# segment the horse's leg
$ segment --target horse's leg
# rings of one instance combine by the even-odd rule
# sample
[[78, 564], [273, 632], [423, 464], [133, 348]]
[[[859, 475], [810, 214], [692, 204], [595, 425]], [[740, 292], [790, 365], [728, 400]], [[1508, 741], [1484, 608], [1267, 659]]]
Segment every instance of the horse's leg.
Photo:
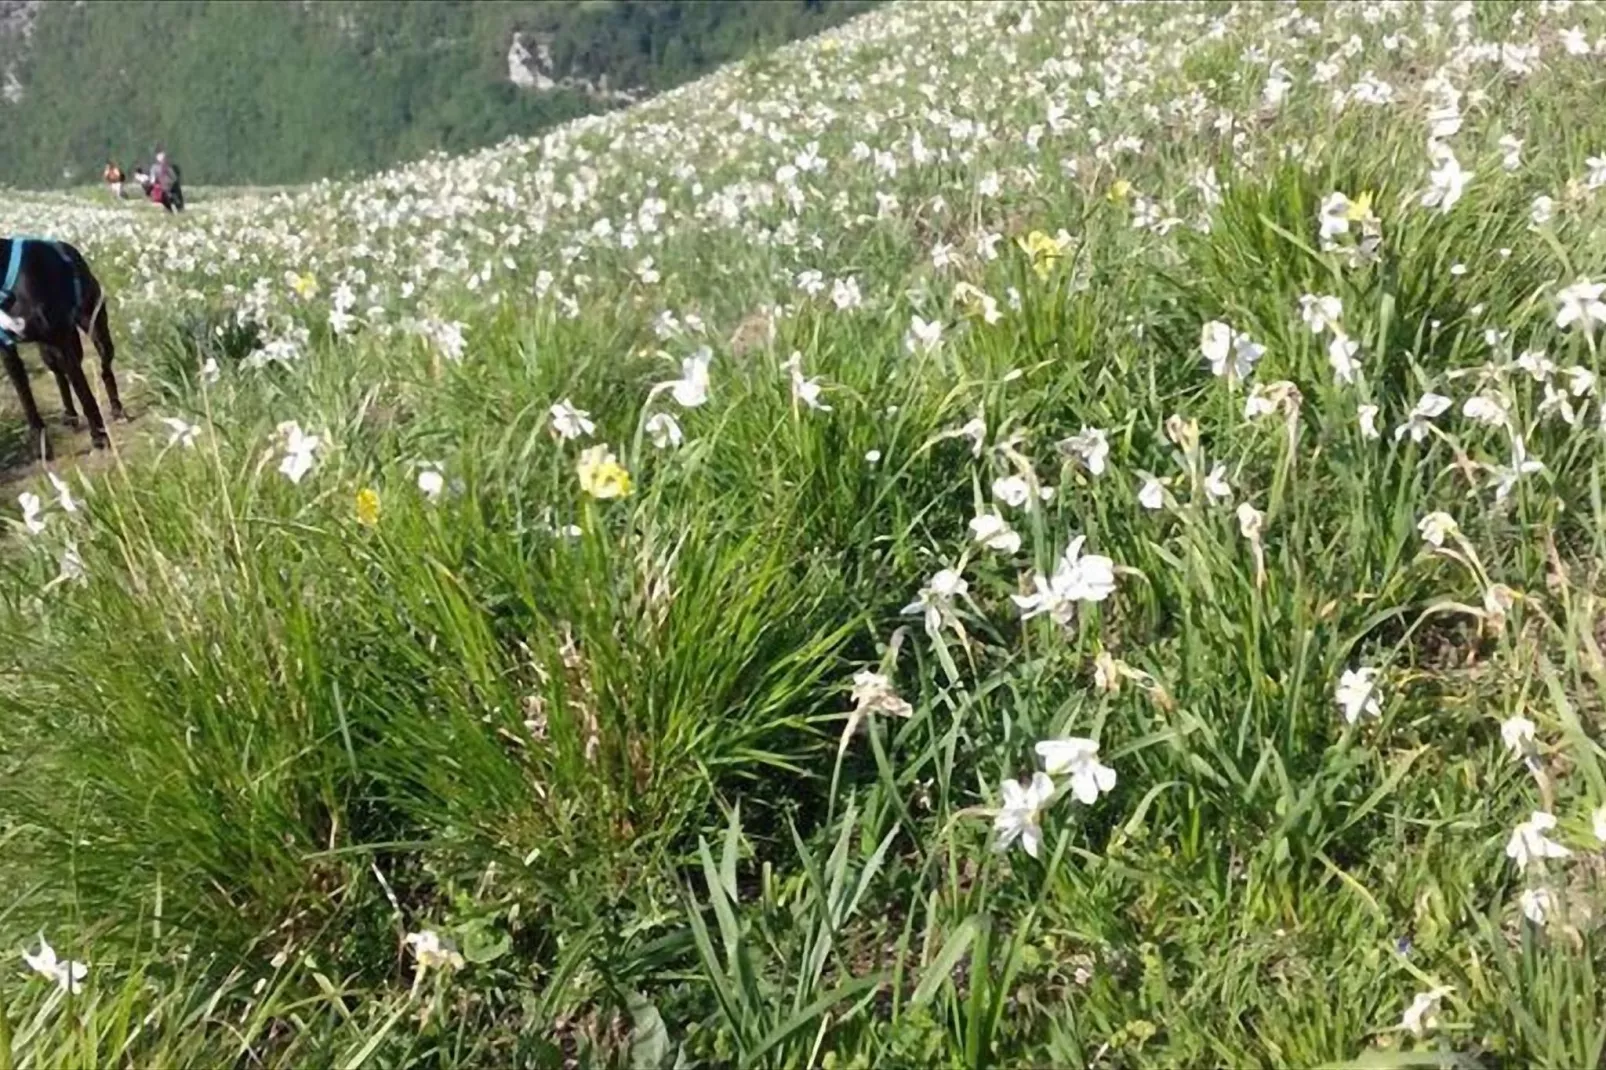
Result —
[[127, 419], [112, 367], [115, 350], [103, 296], [98, 302], [93, 319], [89, 326], [89, 333], [99, 357], [100, 375], [114, 419]]
[[108, 445], [109, 439], [100, 408], [82, 368], [83, 354], [81, 341], [75, 328], [68, 332], [61, 349], [63, 369], [77, 395], [89, 423], [92, 443], [95, 448], [104, 448]]
[[63, 356], [56, 348], [41, 343], [40, 348], [42, 360], [46, 367], [53, 375], [61, 395], [63, 406], [62, 420], [65, 426], [75, 429], [79, 424], [79, 418], [75, 406], [69, 381], [63, 370]]
[[35, 441], [35, 448], [43, 459], [50, 459], [50, 450], [45, 428], [32, 392], [26, 369], [15, 347], [0, 345], [0, 361], [4, 364], [23, 409], [24, 415]]

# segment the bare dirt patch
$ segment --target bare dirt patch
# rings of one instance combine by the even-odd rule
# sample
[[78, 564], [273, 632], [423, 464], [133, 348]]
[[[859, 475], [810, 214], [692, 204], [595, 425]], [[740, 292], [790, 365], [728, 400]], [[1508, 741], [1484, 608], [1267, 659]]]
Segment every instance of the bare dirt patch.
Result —
[[[7, 383], [0, 385], [0, 502], [13, 501], [17, 493], [54, 472], [61, 476], [80, 471], [93, 476], [114, 467], [118, 457], [132, 444], [142, 405], [138, 396], [128, 401], [129, 389], [125, 384], [122, 391], [130, 418], [125, 421], [108, 419], [107, 427], [112, 446], [99, 451], [92, 447], [86, 419], [81, 414], [78, 428], [69, 428], [62, 422], [60, 397], [53, 377], [24, 352], [24, 359], [29, 365], [33, 394], [45, 420], [53, 457], [47, 464], [36, 455], [19, 402]], [[104, 413], [110, 413], [108, 404], [98, 389], [96, 395]], [[98, 375], [90, 374], [91, 383], [98, 388]]]

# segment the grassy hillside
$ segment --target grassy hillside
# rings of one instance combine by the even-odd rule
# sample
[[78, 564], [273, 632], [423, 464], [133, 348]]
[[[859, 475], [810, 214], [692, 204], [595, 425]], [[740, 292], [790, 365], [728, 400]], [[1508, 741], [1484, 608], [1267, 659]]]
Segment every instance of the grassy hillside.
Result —
[[[725, 62], [828, 27], [870, 6], [869, 0], [734, 0], [641, 0], [634, 2], [387, 3], [340, 0], [312, 4], [265, 0], [200, 0], [184, 4], [133, 0], [123, 4], [39, 4], [28, 38], [0, 31], [0, 71], [14, 74], [24, 95], [12, 105], [0, 98], [0, 184], [44, 186], [97, 175], [109, 156], [130, 168], [165, 143], [198, 183], [275, 185], [368, 170], [438, 151], [465, 151], [617, 104], [621, 90], [638, 97], [675, 85]], [[529, 54], [532, 73], [540, 67], [538, 41], [550, 62], [551, 88], [521, 87], [509, 80], [508, 54], [516, 33]]]
[[73, 237], [113, 284], [115, 326], [143, 399], [111, 465], [64, 459], [17, 504], [0, 574], [1, 1037], [16, 1065], [467, 1066], [1601, 1066], [1606, 1040], [1603, 556], [1606, 113], [1593, 106], [1606, 14], [1585, 5], [998, 4], [899, 4], [631, 108], [364, 180], [200, 201], [184, 218], [55, 194], [0, 202], [0, 228]]

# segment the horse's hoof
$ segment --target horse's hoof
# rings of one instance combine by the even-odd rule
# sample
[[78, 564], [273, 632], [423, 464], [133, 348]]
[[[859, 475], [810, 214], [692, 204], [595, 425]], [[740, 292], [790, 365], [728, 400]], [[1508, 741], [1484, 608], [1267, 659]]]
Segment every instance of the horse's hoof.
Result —
[[128, 416], [122, 406], [115, 406], [112, 410], [112, 415], [114, 419], [121, 421], [128, 421]]
[[64, 414], [62, 417], [62, 423], [66, 428], [75, 429], [79, 428], [80, 424], [80, 418], [75, 414]]
[[96, 449], [106, 449], [110, 442], [109, 437], [106, 433], [102, 432], [98, 434], [92, 434], [92, 446]]

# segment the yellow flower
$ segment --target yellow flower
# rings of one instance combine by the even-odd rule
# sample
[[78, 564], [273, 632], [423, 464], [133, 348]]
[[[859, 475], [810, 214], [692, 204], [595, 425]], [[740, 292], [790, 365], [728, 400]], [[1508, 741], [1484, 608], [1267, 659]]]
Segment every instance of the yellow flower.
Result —
[[1124, 179], [1117, 179], [1112, 185], [1109, 192], [1109, 198], [1113, 201], [1121, 201], [1126, 199], [1130, 193], [1132, 189], [1131, 183]]
[[1040, 279], [1046, 279], [1062, 255], [1063, 245], [1060, 241], [1040, 231], [1032, 231], [1024, 240], [1017, 238], [1017, 244], [1031, 258], [1034, 270]]
[[591, 496], [600, 499], [608, 499], [628, 496], [632, 488], [632, 482], [628, 471], [619, 464], [607, 446], [600, 445], [587, 448], [581, 455], [577, 463], [577, 473], [582, 489]]
[[378, 493], [372, 488], [363, 488], [357, 492], [355, 500], [355, 511], [357, 520], [365, 526], [373, 527], [378, 524], [380, 512], [380, 499]]
[[984, 314], [991, 299], [986, 293], [968, 282], [960, 281], [954, 287], [952, 295], [955, 300], [963, 303], [968, 313], [975, 315]]
[[296, 274], [290, 282], [291, 289], [302, 299], [308, 299], [317, 293], [317, 280], [312, 274]]
[[1352, 222], [1360, 222], [1369, 218], [1371, 214], [1372, 195], [1369, 190], [1350, 200], [1346, 213], [1347, 219]]

